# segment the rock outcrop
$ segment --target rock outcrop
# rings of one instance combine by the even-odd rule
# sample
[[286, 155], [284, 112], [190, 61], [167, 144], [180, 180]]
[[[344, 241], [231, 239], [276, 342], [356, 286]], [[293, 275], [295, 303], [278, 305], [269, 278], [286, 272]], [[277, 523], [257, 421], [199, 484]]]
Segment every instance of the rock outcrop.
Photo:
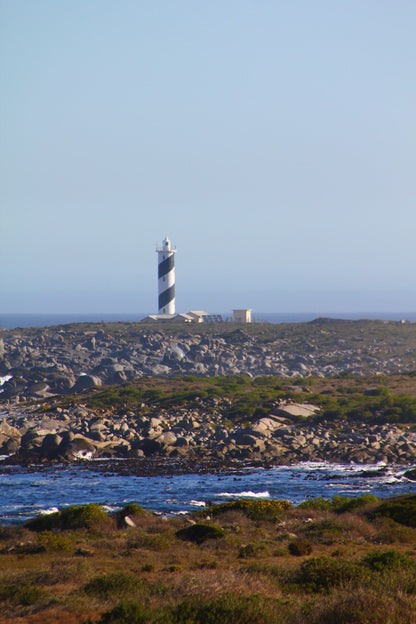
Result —
[[207, 327], [182, 328], [163, 326], [149, 327], [138, 323], [122, 324], [82, 324], [34, 329], [3, 331], [0, 347], [0, 380], [4, 380], [0, 394], [0, 402], [21, 400], [27, 398], [44, 398], [56, 394], [70, 394], [106, 384], [119, 384], [146, 376], [168, 377], [185, 375], [208, 376], [243, 374], [252, 377], [264, 375], [276, 375], [296, 378], [310, 375], [330, 376], [342, 373], [355, 375], [399, 373], [416, 369], [416, 323], [384, 323], [380, 321], [327, 321], [321, 319], [311, 323], [285, 325], [255, 324], [239, 329], [229, 322]]
[[207, 399], [197, 407], [166, 410], [146, 408], [129, 411], [96, 415], [94, 410], [82, 405], [64, 409], [59, 407], [50, 409], [47, 416], [34, 405], [14, 406], [0, 422], [0, 454], [13, 455], [16, 461], [67, 461], [104, 457], [179, 457], [197, 460], [202, 457], [221, 462], [234, 459], [260, 461], [264, 463], [290, 464], [302, 461], [322, 461], [372, 463], [383, 461], [389, 463], [412, 464], [416, 463], [416, 433], [410, 426], [385, 424], [365, 425], [339, 422], [335, 425], [310, 421], [296, 422], [278, 415], [280, 410], [255, 420], [250, 426], [232, 425], [224, 417], [224, 412], [229, 406], [227, 399]]

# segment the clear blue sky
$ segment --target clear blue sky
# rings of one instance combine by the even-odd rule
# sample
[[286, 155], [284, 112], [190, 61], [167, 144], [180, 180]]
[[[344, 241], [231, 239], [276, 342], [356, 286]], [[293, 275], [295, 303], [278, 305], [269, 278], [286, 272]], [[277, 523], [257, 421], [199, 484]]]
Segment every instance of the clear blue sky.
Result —
[[176, 268], [177, 310], [202, 309], [216, 312], [246, 306], [259, 311], [416, 311], [416, 2], [412, 0], [49, 0], [0, 0], [1, 104], [2, 161], [1, 176], [0, 312], [154, 312], [157, 308], [157, 258], [154, 247], [167, 234], [177, 247]]

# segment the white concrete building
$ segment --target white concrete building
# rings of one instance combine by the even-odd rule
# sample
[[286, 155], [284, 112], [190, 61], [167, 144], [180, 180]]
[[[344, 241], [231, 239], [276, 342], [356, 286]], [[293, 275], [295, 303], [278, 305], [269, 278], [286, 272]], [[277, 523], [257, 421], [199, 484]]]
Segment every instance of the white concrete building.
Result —
[[251, 309], [234, 309], [233, 312], [233, 322], [244, 323], [251, 323]]

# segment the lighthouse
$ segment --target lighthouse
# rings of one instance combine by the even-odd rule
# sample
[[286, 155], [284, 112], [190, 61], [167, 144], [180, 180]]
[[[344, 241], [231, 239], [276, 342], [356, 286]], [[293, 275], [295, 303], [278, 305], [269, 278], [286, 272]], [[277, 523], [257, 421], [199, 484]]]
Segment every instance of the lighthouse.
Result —
[[156, 249], [158, 256], [158, 313], [162, 315], [165, 314], [175, 314], [175, 270], [174, 255], [176, 251], [176, 248], [171, 247], [171, 241], [166, 237], [162, 242], [162, 246]]

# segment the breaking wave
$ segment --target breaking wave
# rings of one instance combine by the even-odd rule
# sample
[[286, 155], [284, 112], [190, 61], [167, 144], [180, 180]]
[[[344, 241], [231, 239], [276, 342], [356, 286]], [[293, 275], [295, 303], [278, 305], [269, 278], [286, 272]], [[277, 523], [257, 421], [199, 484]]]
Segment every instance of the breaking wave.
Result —
[[223, 492], [218, 494], [217, 497], [234, 498], [270, 498], [270, 493], [267, 491], [260, 492], [246, 491], [239, 492]]

